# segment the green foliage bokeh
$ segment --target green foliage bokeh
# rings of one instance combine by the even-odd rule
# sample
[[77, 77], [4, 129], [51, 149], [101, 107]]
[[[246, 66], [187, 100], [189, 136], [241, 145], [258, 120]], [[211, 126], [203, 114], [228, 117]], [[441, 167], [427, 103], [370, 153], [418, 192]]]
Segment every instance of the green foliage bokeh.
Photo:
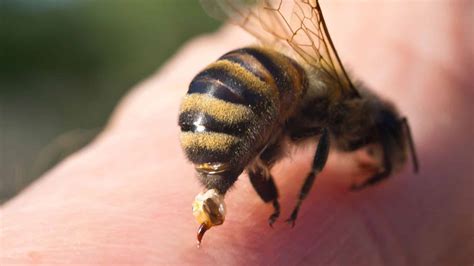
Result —
[[[105, 123], [117, 102], [132, 86], [152, 73], [188, 39], [200, 33], [214, 31], [219, 23], [209, 18], [201, 9], [197, 0], [0, 0], [0, 202], [11, 196], [70, 152], [59, 151], [44, 153], [45, 148], [66, 132], [78, 129], [96, 129], [97, 133]], [[88, 141], [73, 140], [71, 146], [74, 151]], [[46, 166], [35, 167], [38, 160], [48, 162]]]

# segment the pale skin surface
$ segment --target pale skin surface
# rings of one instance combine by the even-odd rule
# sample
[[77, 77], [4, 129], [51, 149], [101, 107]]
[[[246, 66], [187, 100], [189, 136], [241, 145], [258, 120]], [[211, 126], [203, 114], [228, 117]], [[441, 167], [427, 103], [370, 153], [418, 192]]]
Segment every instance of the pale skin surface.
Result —
[[18, 196], [3, 206], [0, 218], [0, 264], [22, 263], [67, 264], [205, 264], [238, 264], [247, 263], [333, 265], [471, 265], [474, 261], [473, 133], [472, 112], [474, 60], [473, 43], [473, 4], [413, 1], [403, 4], [396, 2], [341, 2], [323, 3], [330, 31], [343, 59], [360, 79], [395, 103], [409, 119], [418, 149], [421, 167], [420, 175], [412, 175], [410, 163], [399, 173], [380, 185], [358, 192], [350, 192], [346, 189], [357, 175], [353, 156], [332, 153], [325, 170], [317, 179], [293, 229], [283, 222], [290, 213], [310, 162], [313, 145], [280, 164], [274, 171], [282, 205], [282, 216], [272, 229], [266, 224], [272, 206], [263, 204], [251, 187], [246, 175], [241, 176], [227, 196], [228, 215], [224, 225], [210, 230], [205, 237], [201, 248], [197, 250], [195, 237], [197, 226], [190, 212], [194, 196], [202, 190], [194, 176], [193, 167], [185, 160], [178, 141], [177, 114], [180, 100], [193, 76], [202, 68], [229, 50], [250, 43], [252, 39], [238, 30], [227, 28], [216, 34], [196, 39], [186, 45], [161, 71], [133, 89], [118, 106], [107, 128], [94, 143], [67, 159]]

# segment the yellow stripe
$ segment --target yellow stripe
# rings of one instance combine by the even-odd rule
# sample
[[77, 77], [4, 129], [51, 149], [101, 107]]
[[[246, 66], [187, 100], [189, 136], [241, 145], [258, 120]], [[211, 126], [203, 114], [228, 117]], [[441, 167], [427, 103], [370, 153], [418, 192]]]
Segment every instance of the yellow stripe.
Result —
[[229, 124], [247, 121], [253, 118], [254, 114], [250, 108], [246, 106], [227, 102], [213, 97], [205, 94], [200, 94], [192, 93], [194, 94], [189, 94], [184, 97], [181, 107], [180, 112], [193, 111], [197, 111], [205, 113], [220, 121], [229, 123]]
[[206, 69], [220, 69], [224, 70], [240, 80], [248, 88], [269, 99], [276, 103], [278, 102], [279, 92], [276, 86], [270, 86], [270, 84], [261, 80], [260, 78], [256, 76], [251, 72], [240, 65], [231, 61], [223, 59], [224, 60], [219, 60], [209, 65]]
[[181, 145], [184, 149], [201, 148], [208, 150], [215, 151], [227, 151], [233, 146], [239, 142], [239, 138], [231, 135], [221, 133], [209, 132], [202, 132], [198, 133], [188, 132], [182, 132], [180, 136]]

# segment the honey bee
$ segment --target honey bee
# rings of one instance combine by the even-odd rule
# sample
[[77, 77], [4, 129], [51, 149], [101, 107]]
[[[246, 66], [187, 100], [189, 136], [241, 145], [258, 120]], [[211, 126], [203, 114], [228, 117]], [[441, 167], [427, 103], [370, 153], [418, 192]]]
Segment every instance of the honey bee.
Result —
[[197, 196], [193, 204], [193, 213], [200, 225], [197, 236], [199, 245], [205, 232], [213, 226], [223, 224], [225, 216], [224, 196], [242, 172], [246, 171], [256, 192], [265, 203], [273, 203], [274, 210], [268, 220], [270, 226], [280, 217], [278, 191], [270, 171], [275, 164], [285, 156], [285, 144], [301, 145], [303, 141], [312, 138], [318, 141], [312, 165], [301, 188], [297, 202], [287, 222], [294, 226], [302, 203], [307, 196], [317, 176], [324, 168], [330, 149], [349, 152], [370, 146], [378, 151], [371, 153], [377, 163], [373, 167], [378, 170], [361, 183], [354, 184], [352, 189], [359, 189], [379, 183], [404, 165], [410, 151], [415, 173], [418, 169], [418, 163], [407, 119], [401, 115], [391, 103], [380, 98], [360, 83], [353, 82], [346, 72], [331, 40], [318, 0], [263, 0], [250, 4], [245, 0], [202, 0], [203, 5], [211, 15], [229, 19], [256, 37], [264, 45], [246, 47], [226, 53], [195, 76], [181, 105], [179, 119], [181, 145], [188, 159], [194, 164], [198, 179], [206, 190]]

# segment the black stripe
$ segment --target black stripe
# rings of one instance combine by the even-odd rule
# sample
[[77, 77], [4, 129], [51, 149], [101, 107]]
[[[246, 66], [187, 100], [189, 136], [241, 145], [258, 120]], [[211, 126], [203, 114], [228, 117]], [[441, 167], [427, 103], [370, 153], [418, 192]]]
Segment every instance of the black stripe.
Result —
[[195, 122], [199, 121], [200, 125], [204, 126], [204, 132], [210, 132], [223, 133], [234, 136], [242, 136], [251, 126], [251, 121], [248, 121], [230, 124], [224, 122], [218, 121], [211, 116], [207, 114], [200, 112], [188, 111], [180, 113], [178, 122], [182, 132], [196, 132], [197, 128]]
[[238, 145], [237, 144], [224, 151], [208, 150], [204, 148], [200, 147], [189, 147], [185, 149], [185, 153], [188, 159], [195, 164], [214, 162], [230, 162], [234, 160], [237, 156], [236, 154], [238, 149]]
[[201, 78], [197, 79], [194, 79], [191, 83], [189, 87], [188, 94], [196, 93], [207, 94], [211, 95], [216, 98], [229, 102], [237, 104], [246, 104], [245, 100], [242, 96], [237, 94], [227, 87], [226, 85], [219, 81], [214, 79], [208, 79]]
[[[291, 78], [286, 71], [273, 61], [271, 57], [267, 54], [255, 48], [245, 48], [234, 51], [237, 53], [246, 53], [252, 56], [257, 60], [269, 71], [271, 75], [274, 79], [280, 92], [291, 90], [293, 85]], [[285, 55], [280, 55], [283, 56]], [[287, 59], [290, 60], [292, 59]]]
[[[206, 93], [214, 97], [225, 101], [232, 102], [232, 99], [242, 98], [244, 100], [243, 104], [254, 106], [261, 106], [269, 101], [262, 95], [248, 87], [239, 77], [221, 68], [211, 68], [205, 70], [197, 75], [194, 79], [192, 83], [201, 80], [206, 84], [198, 84], [201, 88], [190, 88], [187, 94], [194, 93]], [[215, 86], [216, 82], [211, 80], [216, 80], [223, 84], [227, 90], [236, 96], [229, 97], [226, 93], [220, 93], [219, 88]]]
[[265, 77], [262, 72], [258, 70], [257, 66], [251, 61], [256, 60], [254, 57], [250, 57], [254, 60], [245, 60], [241, 57], [242, 53], [231, 52], [226, 54], [222, 56], [219, 60], [227, 60], [229, 61], [237, 64], [244, 68], [253, 74], [261, 80], [261, 81], [266, 82]]

